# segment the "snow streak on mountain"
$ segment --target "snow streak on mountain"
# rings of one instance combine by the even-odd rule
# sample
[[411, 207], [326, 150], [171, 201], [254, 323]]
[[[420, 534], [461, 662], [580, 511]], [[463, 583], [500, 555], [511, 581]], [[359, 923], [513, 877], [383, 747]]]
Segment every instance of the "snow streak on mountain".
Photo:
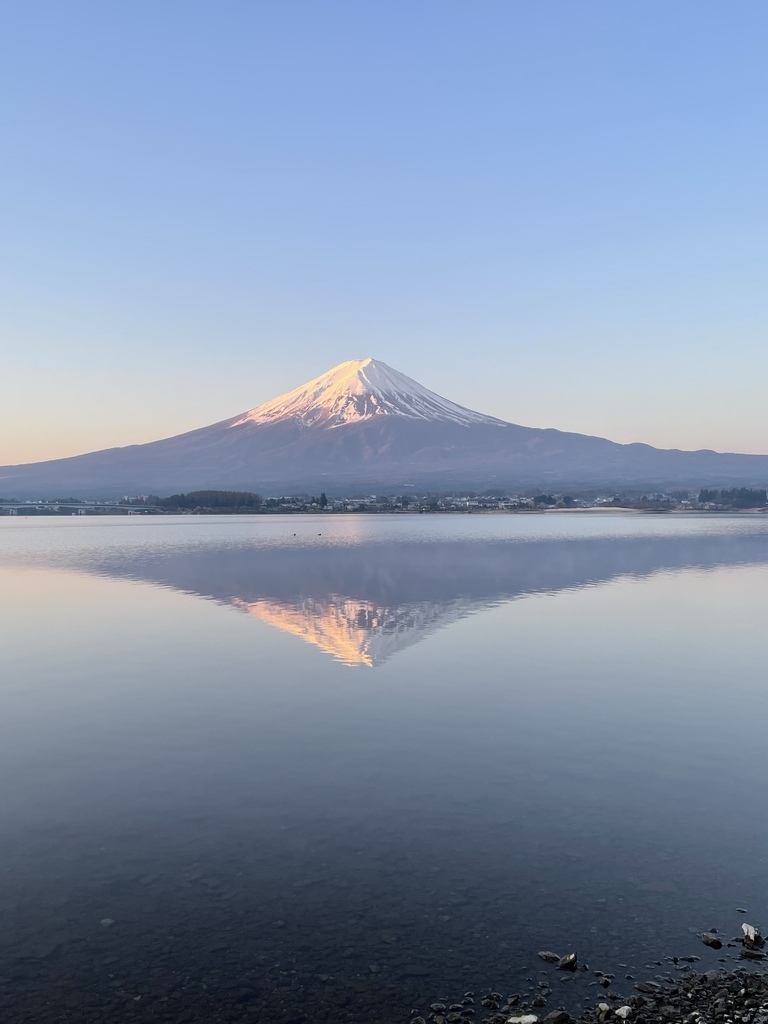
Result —
[[505, 425], [503, 421], [472, 411], [443, 398], [383, 362], [368, 358], [345, 362], [289, 393], [255, 408], [236, 420], [233, 427], [246, 422], [262, 424], [291, 420], [304, 427], [318, 425], [337, 426], [383, 415], [450, 423], [467, 426], [482, 423], [498, 426]]

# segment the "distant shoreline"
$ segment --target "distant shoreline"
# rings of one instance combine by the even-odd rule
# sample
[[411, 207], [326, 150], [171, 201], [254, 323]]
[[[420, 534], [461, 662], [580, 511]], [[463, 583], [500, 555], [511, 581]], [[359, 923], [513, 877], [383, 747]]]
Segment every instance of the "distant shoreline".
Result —
[[39, 509], [27, 511], [4, 511], [0, 506], [0, 519], [32, 519], [43, 518], [58, 519], [81, 518], [203, 518], [207, 517], [226, 518], [293, 516], [319, 516], [324, 517], [359, 516], [461, 516], [560, 515], [564, 514], [655, 516], [661, 515], [718, 517], [731, 516], [768, 516], [768, 508], [740, 509], [641, 509], [612, 506], [595, 506], [574, 508], [498, 509], [481, 508], [463, 509], [370, 509], [346, 510], [292, 509], [228, 511], [223, 510], [185, 511], [133, 511], [89, 509], [81, 512], [62, 512]]

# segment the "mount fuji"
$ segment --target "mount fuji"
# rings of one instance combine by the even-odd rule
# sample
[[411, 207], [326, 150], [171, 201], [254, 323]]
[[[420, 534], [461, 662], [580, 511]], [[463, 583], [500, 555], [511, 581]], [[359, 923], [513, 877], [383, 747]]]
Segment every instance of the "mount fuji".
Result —
[[765, 486], [768, 479], [768, 455], [721, 454], [706, 450], [692, 452], [659, 449], [643, 444], [622, 444], [582, 434], [519, 426], [466, 408], [444, 398], [382, 362], [370, 358], [345, 362], [289, 393], [219, 423], [151, 443], [104, 450], [59, 460], [0, 468], [0, 494], [21, 498], [75, 495], [109, 499], [125, 494], [174, 492], [209, 488], [255, 490], [266, 494], [324, 490], [345, 493], [413, 487], [425, 489], [480, 488], [661, 487], [740, 484]]

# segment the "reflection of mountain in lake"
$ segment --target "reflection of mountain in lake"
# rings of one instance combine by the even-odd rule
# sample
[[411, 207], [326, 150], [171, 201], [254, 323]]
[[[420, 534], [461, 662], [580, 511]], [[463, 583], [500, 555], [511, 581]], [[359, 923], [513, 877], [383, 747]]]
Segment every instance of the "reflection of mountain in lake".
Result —
[[537, 592], [553, 592], [598, 584], [623, 575], [643, 576], [662, 571], [768, 562], [768, 545], [763, 534], [706, 535], [701, 535], [513, 541], [449, 541], [328, 545], [238, 546], [183, 548], [149, 548], [104, 558], [88, 567], [106, 575], [141, 579], [232, 605], [257, 619], [304, 639], [346, 664], [376, 665], [431, 633], [467, 615], [499, 603]]
[[235, 598], [233, 604], [253, 617], [312, 643], [344, 664], [374, 667], [381, 664], [393, 654], [418, 641], [431, 632], [488, 604], [459, 599], [439, 605], [429, 602], [416, 602], [390, 607], [331, 593], [327, 599], [312, 597], [303, 598], [292, 604], [262, 599], [250, 602]]

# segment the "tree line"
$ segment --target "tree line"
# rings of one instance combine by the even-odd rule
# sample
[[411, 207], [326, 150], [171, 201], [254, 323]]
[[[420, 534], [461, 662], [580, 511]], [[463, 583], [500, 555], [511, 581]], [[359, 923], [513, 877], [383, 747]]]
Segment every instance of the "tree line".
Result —
[[699, 494], [699, 503], [711, 503], [736, 508], [753, 508], [766, 505], [768, 501], [766, 489], [743, 488], [717, 489], [702, 489]]
[[164, 498], [153, 495], [140, 499], [125, 499], [124, 504], [153, 506], [169, 510], [220, 510], [233, 511], [256, 510], [262, 506], [262, 497], [258, 494], [250, 492], [215, 490], [199, 490], [191, 492], [176, 494]]

